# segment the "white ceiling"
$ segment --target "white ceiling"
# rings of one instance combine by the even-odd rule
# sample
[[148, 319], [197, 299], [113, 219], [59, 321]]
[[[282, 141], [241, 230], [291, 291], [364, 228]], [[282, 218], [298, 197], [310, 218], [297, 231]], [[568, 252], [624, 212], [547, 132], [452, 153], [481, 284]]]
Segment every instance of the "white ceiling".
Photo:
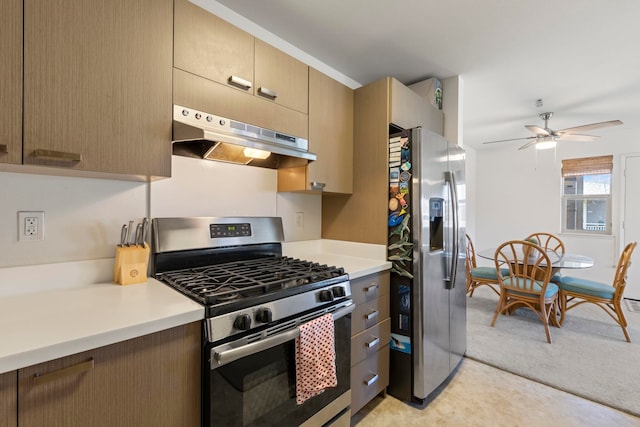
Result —
[[[191, 0], [217, 13], [224, 6], [287, 42], [356, 82], [363, 85], [388, 75], [408, 84], [430, 77], [444, 78], [459, 75], [463, 78], [463, 128], [464, 144], [479, 147], [483, 141], [531, 136], [525, 124], [543, 125], [537, 114], [547, 111], [555, 112], [548, 126], [555, 130], [589, 123], [620, 119], [625, 125], [589, 132], [602, 138], [589, 144], [606, 143], [606, 136], [634, 129], [640, 131], [640, 39], [640, 0], [485, 0], [481, 2], [470, 0], [326, 0], [314, 1], [292, 0]], [[544, 99], [544, 107], [537, 108], [535, 100]], [[516, 147], [522, 142], [510, 142]]]

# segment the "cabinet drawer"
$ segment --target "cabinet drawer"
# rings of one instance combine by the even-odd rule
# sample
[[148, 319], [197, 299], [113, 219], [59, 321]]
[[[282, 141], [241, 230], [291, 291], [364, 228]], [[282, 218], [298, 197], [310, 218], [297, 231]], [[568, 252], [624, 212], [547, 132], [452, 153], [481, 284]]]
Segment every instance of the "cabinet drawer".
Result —
[[381, 321], [389, 317], [390, 308], [389, 297], [389, 293], [373, 301], [358, 305], [352, 315], [352, 326], [351, 335], [353, 336], [375, 325]]
[[355, 304], [359, 304], [372, 301], [379, 297], [389, 294], [390, 273], [387, 271], [379, 273], [373, 274], [358, 278], [350, 281], [351, 284], [352, 298]]
[[387, 387], [389, 380], [389, 346], [385, 346], [376, 353], [361, 362], [352, 368], [351, 375], [351, 391], [352, 395], [351, 408], [352, 414], [354, 414], [373, 398]]
[[372, 327], [367, 329], [352, 337], [351, 344], [351, 362], [352, 366], [355, 365], [378, 351], [383, 347], [389, 345], [390, 341], [390, 319], [388, 318]]

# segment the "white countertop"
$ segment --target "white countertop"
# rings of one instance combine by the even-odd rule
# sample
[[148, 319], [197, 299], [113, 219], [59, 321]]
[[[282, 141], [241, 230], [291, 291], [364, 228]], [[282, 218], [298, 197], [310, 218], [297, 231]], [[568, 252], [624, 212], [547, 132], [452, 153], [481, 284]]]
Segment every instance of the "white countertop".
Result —
[[392, 264], [386, 260], [386, 246], [334, 240], [322, 239], [324, 240], [315, 240], [283, 243], [283, 255], [339, 267], [343, 267], [352, 279], [390, 269]]
[[45, 290], [36, 291], [31, 287], [28, 292], [18, 292], [8, 295], [6, 277], [0, 274], [0, 284], [5, 290], [5, 295], [0, 298], [0, 373], [6, 372], [50, 360], [152, 333], [204, 319], [204, 308], [158, 281], [150, 279], [145, 283], [122, 286], [110, 283], [101, 283], [80, 285], [76, 283], [67, 287], [55, 287]]
[[[205, 308], [155, 279], [150, 279], [145, 283], [122, 286], [110, 283], [114, 259], [105, 259], [46, 265], [0, 268], [0, 374], [9, 371], [167, 329], [203, 319]], [[344, 268], [352, 279], [389, 269], [392, 263], [386, 262], [386, 246], [327, 240], [283, 242], [283, 254], [289, 256]]]

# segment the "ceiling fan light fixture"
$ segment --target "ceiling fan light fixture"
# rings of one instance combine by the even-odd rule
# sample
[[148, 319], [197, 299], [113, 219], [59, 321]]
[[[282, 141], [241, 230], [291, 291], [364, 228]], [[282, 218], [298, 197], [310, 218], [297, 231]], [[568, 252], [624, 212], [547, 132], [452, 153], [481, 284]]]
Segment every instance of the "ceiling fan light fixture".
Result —
[[555, 148], [557, 144], [556, 138], [552, 138], [545, 141], [536, 144], [535, 146], [537, 150], [541, 150]]

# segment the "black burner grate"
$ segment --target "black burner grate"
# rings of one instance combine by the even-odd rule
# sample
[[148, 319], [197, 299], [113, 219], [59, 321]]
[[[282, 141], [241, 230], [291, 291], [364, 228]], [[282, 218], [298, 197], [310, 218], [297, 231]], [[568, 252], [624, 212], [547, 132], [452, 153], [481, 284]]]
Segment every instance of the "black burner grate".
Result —
[[226, 303], [233, 300], [253, 297], [281, 291], [341, 276], [345, 274], [343, 269], [293, 258], [277, 256], [230, 262], [189, 269], [171, 271], [160, 274], [158, 279], [174, 287], [198, 301], [208, 306]]

